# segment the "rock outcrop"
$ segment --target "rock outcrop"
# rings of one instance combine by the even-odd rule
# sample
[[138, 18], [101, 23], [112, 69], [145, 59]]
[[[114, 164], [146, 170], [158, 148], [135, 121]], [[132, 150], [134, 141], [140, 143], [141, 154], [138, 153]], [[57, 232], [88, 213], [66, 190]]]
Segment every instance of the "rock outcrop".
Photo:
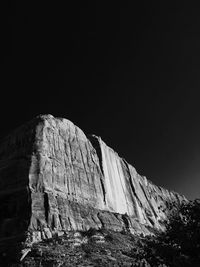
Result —
[[50, 115], [42, 115], [16, 130], [2, 141], [0, 147], [0, 199], [1, 203], [0, 210], [0, 245], [17, 240], [24, 240], [28, 245], [46, 238], [51, 238], [54, 234], [61, 235], [66, 231], [77, 230], [87, 230], [91, 228], [104, 228], [119, 231], [126, 229], [136, 233], [148, 234], [151, 228], [163, 229], [162, 220], [166, 218], [169, 204], [173, 202], [179, 204], [186, 198], [180, 195], [157, 186], [138, 174], [135, 169], [104, 143], [101, 138], [96, 136], [86, 137], [82, 130], [66, 119], [56, 118]]

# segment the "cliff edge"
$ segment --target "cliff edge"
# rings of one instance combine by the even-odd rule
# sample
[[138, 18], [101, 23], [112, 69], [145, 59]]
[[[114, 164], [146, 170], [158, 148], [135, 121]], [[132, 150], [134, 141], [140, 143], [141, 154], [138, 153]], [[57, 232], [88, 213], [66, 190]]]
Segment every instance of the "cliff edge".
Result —
[[182, 201], [186, 201], [185, 197], [157, 186], [136, 172], [135, 168], [128, 163], [102, 141], [100, 137], [94, 136], [86, 137], [82, 130], [66, 119], [56, 118], [51, 115], [41, 115], [17, 129], [1, 141], [0, 148], [0, 197], [1, 201], [0, 212], [0, 246], [5, 248], [5, 244], [9, 245], [15, 241], [22, 241], [29, 245], [44, 239], [50, 238], [55, 235], [61, 235], [68, 231], [85, 231], [91, 228], [99, 229], [103, 228], [118, 231], [127, 230], [133, 233], [150, 234], [152, 229], [164, 230], [162, 221], [167, 218], [170, 202], [179, 205]]

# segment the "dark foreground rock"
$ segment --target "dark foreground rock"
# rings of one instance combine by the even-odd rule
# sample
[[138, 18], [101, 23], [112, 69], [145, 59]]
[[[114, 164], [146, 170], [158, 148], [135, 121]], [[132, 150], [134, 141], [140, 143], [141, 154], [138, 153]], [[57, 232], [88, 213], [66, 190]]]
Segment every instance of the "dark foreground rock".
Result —
[[170, 209], [170, 203], [177, 205], [186, 200], [183, 196], [152, 184], [146, 177], [139, 175], [136, 170], [103, 142], [100, 137], [92, 136], [88, 137], [76, 126], [68, 120], [47, 115], [42, 115], [21, 127], [4, 139], [0, 145], [0, 251], [6, 255], [16, 250], [16, 254], [24, 249], [29, 249], [33, 244], [45, 239], [63, 235], [71, 231], [86, 231], [90, 229], [104, 229], [116, 231], [127, 231], [138, 234], [149, 234], [153, 229], [164, 230], [162, 221], [167, 218], [167, 214]]

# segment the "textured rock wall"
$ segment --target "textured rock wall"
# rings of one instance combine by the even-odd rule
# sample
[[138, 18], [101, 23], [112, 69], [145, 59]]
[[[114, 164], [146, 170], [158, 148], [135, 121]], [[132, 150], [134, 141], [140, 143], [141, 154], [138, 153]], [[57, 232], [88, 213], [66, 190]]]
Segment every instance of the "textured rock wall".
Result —
[[39, 119], [36, 119], [19, 128], [11, 134], [1, 141], [0, 150], [0, 225], [0, 249], [12, 248], [12, 245], [19, 240], [24, 240], [26, 231], [27, 231], [30, 222], [31, 210], [31, 199], [29, 187], [29, 170], [31, 162], [31, 158], [33, 151], [33, 146], [35, 138], [35, 130]]
[[[34, 242], [44, 238], [48, 238], [55, 234], [60, 234], [70, 230], [86, 230], [92, 227], [97, 229], [102, 227], [120, 230], [127, 228], [134, 232], [149, 233], [149, 227], [161, 229], [162, 225], [161, 220], [166, 217], [168, 201], [180, 203], [184, 197], [154, 185], [144, 177], [140, 176], [133, 167], [121, 158], [98, 137], [92, 136], [88, 139], [82, 131], [70, 121], [48, 115], [42, 115], [17, 130], [3, 141], [0, 148], [0, 178], [1, 190], [0, 195], [1, 201], [0, 236], [1, 240], [7, 239], [28, 234], [28, 242]], [[11, 225], [14, 232], [4, 229], [10, 229]]]
[[125, 213], [131, 217], [138, 219], [140, 223], [154, 227], [161, 228], [159, 221], [166, 218], [166, 212], [168, 208], [168, 202], [174, 202], [179, 204], [184, 198], [178, 194], [157, 186], [150, 182], [144, 176], [140, 176], [136, 171], [134, 167], [129, 164], [117, 154], [114, 150], [109, 147], [98, 137], [93, 136], [96, 140], [94, 147], [99, 145], [99, 150], [101, 154], [101, 163], [104, 176], [104, 180], [105, 202], [107, 210], [123, 214]]

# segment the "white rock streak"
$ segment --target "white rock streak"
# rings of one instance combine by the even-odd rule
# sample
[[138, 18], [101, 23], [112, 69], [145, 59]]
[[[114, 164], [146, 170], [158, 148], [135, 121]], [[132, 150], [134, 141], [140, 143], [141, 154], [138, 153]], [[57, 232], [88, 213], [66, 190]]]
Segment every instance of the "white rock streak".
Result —
[[105, 179], [106, 202], [106, 205], [109, 210], [112, 211], [120, 213], [127, 213], [128, 215], [132, 215], [129, 212], [128, 205], [126, 197], [127, 193], [127, 189], [125, 181], [125, 178], [122, 169], [119, 156], [101, 140], [100, 139], [100, 143], [102, 155], [103, 167]]

